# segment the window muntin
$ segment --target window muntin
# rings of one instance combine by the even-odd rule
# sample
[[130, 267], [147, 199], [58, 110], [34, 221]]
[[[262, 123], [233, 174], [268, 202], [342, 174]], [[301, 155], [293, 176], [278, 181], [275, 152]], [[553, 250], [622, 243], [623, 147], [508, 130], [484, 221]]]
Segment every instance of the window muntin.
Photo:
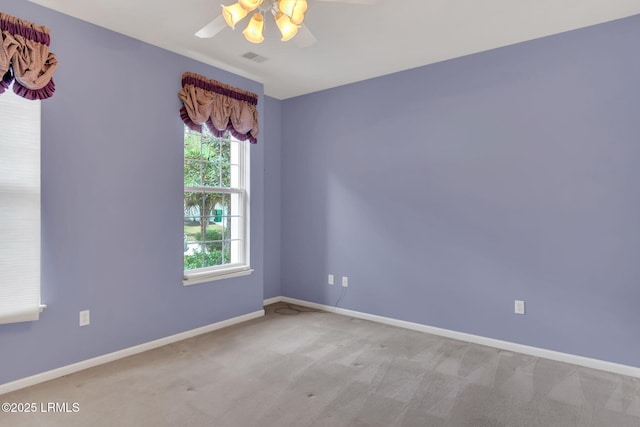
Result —
[[193, 277], [204, 275], [213, 277], [248, 269], [248, 194], [247, 190], [248, 152], [246, 144], [237, 140], [227, 133], [222, 137], [216, 137], [203, 126], [201, 134], [185, 127], [184, 138], [184, 234], [186, 238], [184, 257], [185, 285]]

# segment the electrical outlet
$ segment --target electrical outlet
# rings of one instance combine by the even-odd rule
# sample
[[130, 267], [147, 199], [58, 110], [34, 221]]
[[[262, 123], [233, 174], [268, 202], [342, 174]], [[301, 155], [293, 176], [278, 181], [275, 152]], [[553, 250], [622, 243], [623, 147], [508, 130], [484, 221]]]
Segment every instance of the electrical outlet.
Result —
[[329, 274], [328, 277], [328, 284], [330, 285], [334, 285], [334, 276], [333, 274]]
[[525, 313], [525, 302], [521, 300], [515, 300], [515, 308], [514, 310], [515, 314], [519, 314], [524, 315]]
[[90, 324], [90, 311], [88, 310], [84, 310], [79, 313], [79, 325], [82, 326], [86, 326]]
[[346, 276], [342, 276], [342, 286], [344, 287], [348, 287], [348, 277]]

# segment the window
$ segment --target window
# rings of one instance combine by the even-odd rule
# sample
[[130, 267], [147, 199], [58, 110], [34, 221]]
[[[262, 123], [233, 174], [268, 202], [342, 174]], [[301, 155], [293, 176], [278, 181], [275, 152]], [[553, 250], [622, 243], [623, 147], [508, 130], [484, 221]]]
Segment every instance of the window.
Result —
[[194, 131], [185, 126], [184, 135], [184, 284], [189, 285], [222, 278], [233, 277], [250, 273], [248, 244], [249, 240], [248, 165], [249, 151], [245, 142], [238, 141], [227, 132], [221, 137], [215, 137], [204, 125], [201, 132]]
[[41, 309], [40, 300], [40, 101], [27, 100], [14, 94], [12, 88], [8, 88], [0, 97], [0, 323], [10, 323], [37, 320]]

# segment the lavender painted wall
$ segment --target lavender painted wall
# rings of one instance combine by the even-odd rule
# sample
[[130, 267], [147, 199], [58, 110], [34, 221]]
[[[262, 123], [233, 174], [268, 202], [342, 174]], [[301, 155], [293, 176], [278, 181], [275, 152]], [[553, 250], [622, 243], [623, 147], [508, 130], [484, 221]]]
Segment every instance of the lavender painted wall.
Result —
[[[42, 103], [42, 296], [47, 308], [36, 322], [0, 326], [0, 384], [261, 309], [263, 300], [264, 166], [264, 139], [251, 148], [251, 261], [255, 272], [249, 276], [186, 287], [182, 287], [182, 126], [179, 116], [178, 92], [182, 72], [190, 70], [260, 94], [259, 115], [263, 115], [263, 88], [260, 84], [29, 3], [0, 0], [0, 10], [51, 27], [53, 49], [61, 63], [55, 75], [57, 91], [53, 98]], [[91, 326], [78, 327], [78, 312], [85, 309], [91, 310]]]
[[[339, 306], [350, 309], [640, 367], [640, 341], [638, 337], [640, 290], [640, 191], [640, 143], [640, 55], [640, 15], [626, 19], [453, 60], [284, 101], [283, 112], [282, 183], [283, 207], [283, 293], [287, 296], [330, 305], [336, 304], [343, 289], [326, 285], [326, 274], [349, 275], [349, 287]], [[515, 298], [527, 301], [527, 314], [521, 317], [512, 313]]]
[[264, 156], [265, 217], [264, 246], [264, 299], [282, 296], [281, 283], [281, 155], [282, 101], [265, 96], [264, 110], [265, 114], [263, 120], [265, 127], [264, 137], [267, 142], [268, 146]]

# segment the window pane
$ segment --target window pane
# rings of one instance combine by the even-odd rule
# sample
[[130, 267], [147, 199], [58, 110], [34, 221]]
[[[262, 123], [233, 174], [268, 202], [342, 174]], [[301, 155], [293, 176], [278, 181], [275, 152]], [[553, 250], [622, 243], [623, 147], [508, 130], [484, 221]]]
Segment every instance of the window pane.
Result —
[[200, 208], [203, 204], [203, 194], [194, 192], [185, 192], [184, 197], [184, 214], [185, 222], [188, 220], [193, 222], [194, 221], [200, 222]]
[[184, 152], [184, 185], [197, 186], [201, 185], [202, 181], [201, 177], [202, 173], [201, 160], [201, 135], [185, 127]]
[[219, 144], [217, 140], [210, 136], [203, 139], [202, 151], [203, 169], [203, 186], [220, 186], [220, 161]]
[[198, 243], [191, 243], [184, 257], [184, 269], [188, 270], [206, 267], [207, 254], [202, 245]]
[[184, 151], [185, 159], [200, 159], [201, 155], [201, 135], [185, 127]]
[[221, 186], [226, 188], [230, 188], [231, 186], [231, 174], [230, 165], [228, 161], [228, 159], [222, 159], [221, 165]]
[[[245, 181], [241, 175], [244, 171], [244, 146], [228, 134], [220, 138], [213, 135], [203, 126], [201, 135], [185, 128], [184, 163], [184, 185], [187, 190], [184, 195], [184, 270], [221, 266], [231, 263], [245, 263], [244, 222], [245, 206], [243, 206], [244, 194], [227, 194], [215, 189], [232, 188], [242, 189]], [[201, 191], [194, 191], [188, 187], [206, 187]]]
[[226, 188], [230, 187], [230, 172], [229, 168], [230, 162], [230, 145], [231, 143], [229, 138], [220, 138], [220, 178], [221, 186]]
[[195, 249], [195, 244], [201, 241], [201, 228], [200, 223], [197, 219], [193, 220], [185, 216], [183, 229], [186, 242], [184, 249], [185, 253], [190, 249]]
[[201, 186], [201, 175], [202, 171], [201, 166], [201, 162], [198, 160], [189, 160], [185, 158], [184, 171], [184, 184], [188, 186]]
[[203, 181], [201, 185], [211, 187], [217, 187], [221, 186], [220, 173], [219, 163], [217, 159], [215, 161], [207, 162], [203, 163]]
[[[232, 235], [231, 228], [238, 228], [238, 225], [232, 225], [233, 222], [237, 222], [239, 218], [233, 218], [230, 213], [233, 198], [237, 200], [238, 196], [224, 193], [185, 192], [184, 234], [186, 238], [184, 250], [184, 258], [185, 270], [227, 264], [231, 262]], [[234, 258], [234, 262], [238, 262], [237, 254]], [[234, 244], [236, 253], [238, 245]]]

